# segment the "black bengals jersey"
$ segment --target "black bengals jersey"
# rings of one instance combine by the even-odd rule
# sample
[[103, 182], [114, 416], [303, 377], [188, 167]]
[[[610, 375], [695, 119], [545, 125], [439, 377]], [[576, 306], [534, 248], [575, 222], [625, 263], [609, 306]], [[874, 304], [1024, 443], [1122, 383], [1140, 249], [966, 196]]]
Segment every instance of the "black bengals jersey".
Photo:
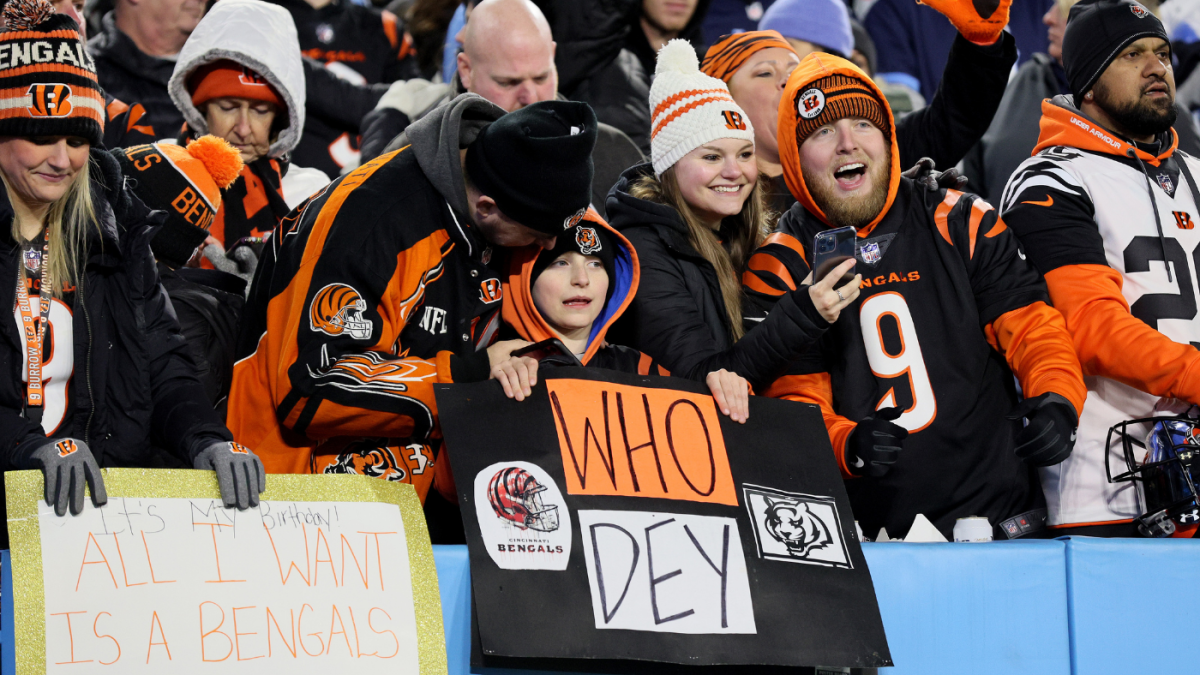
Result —
[[[411, 46], [405, 42], [402, 28], [396, 16], [385, 10], [352, 4], [347, 0], [337, 0], [317, 10], [303, 0], [270, 0], [289, 10], [295, 22], [302, 54], [324, 64], [339, 77], [360, 85], [387, 83], [416, 76]], [[358, 126], [322, 116], [310, 101], [302, 140], [292, 154], [294, 165], [316, 168], [335, 178], [347, 167], [358, 164]], [[309, 98], [337, 93], [332, 91], [314, 90], [313, 83], [309, 82]]]
[[[993, 525], [1012, 516], [1045, 506], [1037, 474], [1014, 454], [1013, 430], [1005, 416], [1017, 402], [1013, 370], [1030, 396], [1055, 390], [1082, 407], [1082, 383], [1062, 318], [1044, 303], [1049, 299], [1043, 282], [1018, 249], [1017, 241], [991, 206], [974, 196], [954, 191], [931, 191], [902, 178], [896, 200], [880, 223], [857, 239], [857, 271], [864, 275], [860, 298], [847, 307], [814, 349], [773, 385], [767, 395], [820, 404], [840, 463], [848, 476], [843, 449], [857, 422], [881, 408], [898, 407], [904, 412], [896, 422], [910, 431], [899, 459], [886, 477], [848, 479], [847, 486], [855, 516], [869, 537], [885, 526], [891, 536], [903, 536], [920, 512], [949, 536], [957, 517], [986, 516]], [[754, 302], [769, 303], [809, 274], [808, 246], [825, 225], [798, 203], [781, 219], [778, 230], [755, 255], [743, 280]]]

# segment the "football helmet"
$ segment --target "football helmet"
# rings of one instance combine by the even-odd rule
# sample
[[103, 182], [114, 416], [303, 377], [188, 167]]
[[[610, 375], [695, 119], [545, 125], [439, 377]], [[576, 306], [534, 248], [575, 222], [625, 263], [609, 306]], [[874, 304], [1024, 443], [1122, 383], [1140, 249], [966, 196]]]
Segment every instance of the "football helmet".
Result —
[[[1134, 521], [1140, 534], [1147, 537], [1189, 536], [1200, 522], [1200, 497], [1197, 493], [1197, 485], [1200, 481], [1200, 419], [1183, 415], [1174, 417], [1154, 417], [1126, 421], [1111, 427], [1108, 436], [1108, 448], [1113, 447], [1114, 436], [1118, 437], [1127, 471], [1113, 476], [1110, 460], [1111, 453], [1106, 453], [1105, 462], [1109, 483], [1131, 482], [1136, 485], [1146, 511]], [[1146, 441], [1139, 441], [1130, 426], [1149, 425], [1151, 429]], [[1188, 535], [1178, 532], [1181, 528], [1188, 530]]]
[[547, 489], [545, 485], [540, 484], [534, 476], [524, 469], [517, 467], [507, 467], [496, 473], [488, 484], [488, 500], [499, 518], [513, 522], [519, 528], [547, 532], [556, 531], [559, 526], [558, 505], [544, 505], [540, 494]]
[[371, 322], [363, 315], [367, 308], [367, 303], [355, 289], [344, 284], [333, 283], [321, 288], [314, 297], [310, 306], [310, 326], [313, 330], [336, 336], [344, 334], [359, 340], [370, 339], [373, 328]]

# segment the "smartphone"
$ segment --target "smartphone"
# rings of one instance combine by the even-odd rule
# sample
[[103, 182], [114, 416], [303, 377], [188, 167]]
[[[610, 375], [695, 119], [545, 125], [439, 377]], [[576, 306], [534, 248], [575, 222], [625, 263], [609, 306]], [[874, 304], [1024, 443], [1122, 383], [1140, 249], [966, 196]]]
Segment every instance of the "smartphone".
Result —
[[[856, 229], [851, 226], [819, 232], [814, 238], [812, 266], [814, 283], [819, 282], [835, 268], [846, 260], [855, 258], [856, 248]], [[840, 286], [853, 280], [855, 273], [853, 266], [836, 285]]]
[[515, 357], [529, 357], [538, 361], [539, 365], [570, 366], [584, 366], [579, 360], [559, 339], [551, 338], [527, 346], [511, 353]]

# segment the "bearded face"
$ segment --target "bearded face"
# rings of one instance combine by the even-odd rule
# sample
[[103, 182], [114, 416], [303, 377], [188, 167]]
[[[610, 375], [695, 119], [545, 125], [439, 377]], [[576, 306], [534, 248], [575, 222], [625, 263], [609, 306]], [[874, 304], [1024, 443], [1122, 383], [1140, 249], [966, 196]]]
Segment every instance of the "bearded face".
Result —
[[1106, 116], [1114, 131], [1135, 138], [1144, 138], [1154, 136], [1165, 131], [1175, 123], [1177, 115], [1175, 104], [1175, 88], [1169, 44], [1159, 38], [1144, 38], [1131, 44], [1121, 51], [1093, 86], [1090, 99], [1085, 95], [1084, 104], [1090, 103]]
[[863, 118], [844, 118], [816, 130], [800, 147], [801, 167], [806, 186], [815, 203], [824, 213], [832, 226], [862, 228], [877, 217], [886, 203], [891, 169], [891, 148], [889, 140], [878, 127]]

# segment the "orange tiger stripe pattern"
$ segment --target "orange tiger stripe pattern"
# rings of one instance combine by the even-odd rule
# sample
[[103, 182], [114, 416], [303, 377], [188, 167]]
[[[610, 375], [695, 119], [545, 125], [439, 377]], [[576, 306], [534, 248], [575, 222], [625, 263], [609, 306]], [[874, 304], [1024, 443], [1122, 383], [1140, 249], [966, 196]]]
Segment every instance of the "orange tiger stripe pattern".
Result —
[[771, 48], [781, 48], [795, 53], [794, 49], [777, 31], [771, 30], [745, 32], [723, 36], [709, 48], [701, 65], [701, 71], [705, 74], [722, 80], [728, 83], [733, 76], [752, 55], [761, 50]]

